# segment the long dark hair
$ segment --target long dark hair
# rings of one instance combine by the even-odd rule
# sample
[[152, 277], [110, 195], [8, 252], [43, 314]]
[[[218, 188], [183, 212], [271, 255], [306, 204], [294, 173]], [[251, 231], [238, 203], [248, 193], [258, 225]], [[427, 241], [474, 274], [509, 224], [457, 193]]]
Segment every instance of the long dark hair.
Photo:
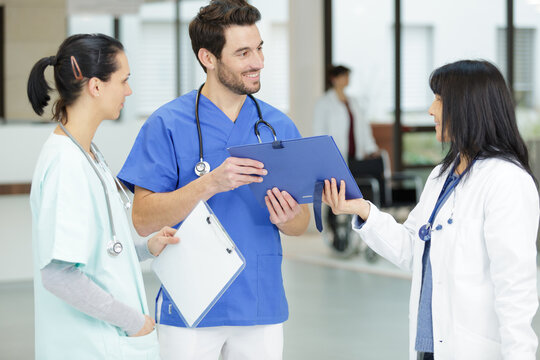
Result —
[[95, 77], [103, 81], [108, 81], [112, 73], [118, 69], [116, 55], [124, 50], [123, 45], [117, 40], [104, 34], [79, 34], [68, 37], [60, 46], [56, 55], [40, 59], [33, 67], [30, 73], [27, 86], [27, 94], [34, 111], [39, 115], [43, 114], [44, 108], [50, 100], [49, 92], [53, 90], [45, 80], [44, 71], [49, 66], [53, 66], [54, 72], [55, 87], [60, 95], [53, 108], [53, 120], [67, 122], [67, 116], [66, 107], [73, 104], [79, 96], [84, 85], [90, 78]]
[[442, 140], [449, 143], [449, 150], [442, 162], [440, 176], [450, 167], [457, 158], [458, 154], [465, 157], [469, 164], [474, 160], [496, 157], [509, 161], [521, 167], [534, 178], [529, 165], [528, 152], [525, 144], [518, 130], [512, 97], [501, 73], [494, 65], [487, 61], [462, 60], [442, 66], [434, 71], [430, 77], [430, 86], [434, 94], [439, 95], [442, 100]]

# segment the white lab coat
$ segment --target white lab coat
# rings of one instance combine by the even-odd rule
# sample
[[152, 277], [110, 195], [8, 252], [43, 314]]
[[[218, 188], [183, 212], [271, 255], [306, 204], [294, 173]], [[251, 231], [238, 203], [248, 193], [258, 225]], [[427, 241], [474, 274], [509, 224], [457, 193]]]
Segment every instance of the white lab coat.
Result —
[[[315, 106], [313, 126], [313, 131], [314, 135], [331, 135], [343, 156], [347, 160], [349, 140], [348, 142], [350, 120], [347, 108], [339, 99], [334, 89], [330, 89], [319, 99]], [[349, 97], [347, 99], [354, 118], [354, 126], [356, 153], [355, 158], [362, 159], [366, 156], [377, 151], [377, 146], [373, 137], [370, 125], [366, 118], [362, 109], [356, 99]]]
[[[512, 163], [498, 159], [477, 160], [469, 175], [461, 181], [441, 209], [434, 223], [444, 225], [441, 230], [432, 232], [431, 258], [433, 286], [432, 305], [435, 360], [493, 360], [502, 359], [531, 360], [536, 358], [537, 338], [530, 324], [538, 306], [536, 252], [536, 241], [539, 218], [539, 204], [538, 193], [532, 178], [524, 171]], [[410, 360], [416, 360], [415, 345], [418, 309], [422, 275], [422, 256], [425, 243], [419, 239], [418, 230], [429, 218], [447, 175], [437, 177], [440, 167], [436, 167], [429, 177], [419, 202], [403, 225], [396, 223], [393, 218], [372, 205], [369, 216], [363, 227], [355, 229], [372, 249], [400, 267], [413, 270], [410, 300]], [[453, 224], [446, 223], [453, 211]], [[358, 226], [356, 216], [353, 220], [353, 228]]]

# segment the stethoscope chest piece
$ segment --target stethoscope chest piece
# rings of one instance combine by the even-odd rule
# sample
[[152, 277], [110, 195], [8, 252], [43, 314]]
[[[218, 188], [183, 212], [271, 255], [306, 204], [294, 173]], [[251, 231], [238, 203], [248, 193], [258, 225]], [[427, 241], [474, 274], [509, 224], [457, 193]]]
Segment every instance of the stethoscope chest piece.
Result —
[[201, 176], [210, 172], [210, 167], [209, 163], [203, 160], [200, 161], [196, 163], [194, 170], [197, 176]]
[[111, 241], [110, 241], [108, 245], [107, 251], [109, 255], [115, 257], [119, 255], [122, 251], [123, 250], [123, 246], [120, 242], [115, 239]]

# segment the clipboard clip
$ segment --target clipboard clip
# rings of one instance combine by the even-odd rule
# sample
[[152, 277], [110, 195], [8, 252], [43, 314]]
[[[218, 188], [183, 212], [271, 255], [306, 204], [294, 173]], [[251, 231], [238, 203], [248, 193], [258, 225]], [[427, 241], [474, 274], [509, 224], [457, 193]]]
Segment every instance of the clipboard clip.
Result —
[[[222, 239], [224, 238], [219, 234], [219, 232], [213, 227], [216, 226], [220, 226], [219, 222], [214, 222], [212, 221], [213, 215], [210, 215], [206, 217], [206, 221], [212, 228], [216, 234], [216, 235]], [[226, 240], [227, 243], [226, 250], [228, 254], [231, 254], [235, 246], [227, 239]]]
[[272, 145], [273, 149], [279, 149], [284, 148], [283, 144], [281, 140], [276, 140], [272, 142]]

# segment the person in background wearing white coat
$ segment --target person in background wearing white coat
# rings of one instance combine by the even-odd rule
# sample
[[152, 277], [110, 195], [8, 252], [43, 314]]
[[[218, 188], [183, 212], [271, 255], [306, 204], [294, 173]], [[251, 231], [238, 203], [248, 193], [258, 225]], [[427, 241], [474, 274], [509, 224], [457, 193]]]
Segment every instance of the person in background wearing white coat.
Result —
[[378, 149], [372, 134], [372, 131], [369, 123], [365, 117], [363, 110], [356, 99], [349, 97], [345, 94], [345, 89], [349, 83], [349, 79], [350, 69], [341, 65], [336, 66], [331, 66], [328, 70], [327, 75], [331, 88], [320, 98], [316, 104], [314, 114], [313, 127], [315, 135], [331, 135], [343, 156], [347, 160], [360, 160], [373, 157], [378, 155]]
[[345, 200], [345, 183], [340, 183], [339, 191], [335, 179], [326, 180], [323, 198], [336, 214], [354, 214], [352, 226], [372, 249], [402, 268], [412, 269], [412, 284], [410, 300], [410, 359], [534, 360], [537, 347], [537, 337], [530, 324], [538, 308], [536, 252], [536, 241], [539, 218], [539, 203], [537, 187], [529, 165], [527, 149], [518, 131], [511, 95], [500, 72], [490, 62], [465, 60], [442, 66], [432, 73], [429, 84], [436, 97], [428, 112], [434, 119], [437, 140], [449, 144], [448, 154], [429, 176], [419, 202], [403, 225], [364, 199]]

